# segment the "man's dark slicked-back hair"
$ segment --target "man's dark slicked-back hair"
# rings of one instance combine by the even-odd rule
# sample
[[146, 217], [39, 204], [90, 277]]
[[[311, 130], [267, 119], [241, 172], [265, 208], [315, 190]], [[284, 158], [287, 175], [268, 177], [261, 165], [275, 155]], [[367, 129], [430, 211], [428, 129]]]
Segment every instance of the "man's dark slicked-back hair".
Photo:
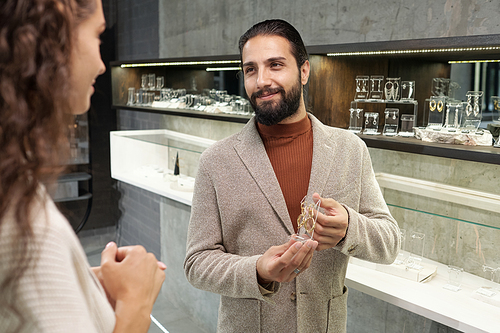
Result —
[[288, 40], [291, 46], [291, 52], [295, 58], [299, 70], [301, 67], [308, 58], [308, 54], [301, 37], [298, 31], [289, 23], [280, 19], [274, 19], [272, 20], [267, 20], [256, 24], [246, 31], [239, 39], [239, 46], [240, 56], [242, 57], [243, 46], [252, 38], [260, 35], [267, 36], [272, 36], [274, 35], [282, 37]]

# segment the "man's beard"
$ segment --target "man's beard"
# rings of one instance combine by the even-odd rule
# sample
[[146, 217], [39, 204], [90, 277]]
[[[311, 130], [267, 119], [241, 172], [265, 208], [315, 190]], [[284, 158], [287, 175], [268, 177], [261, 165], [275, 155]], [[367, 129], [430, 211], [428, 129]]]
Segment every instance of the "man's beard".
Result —
[[[281, 87], [270, 89], [259, 90], [251, 95], [250, 102], [255, 112], [255, 116], [258, 123], [269, 126], [277, 124], [296, 113], [300, 105], [301, 95], [301, 90], [302, 86], [299, 80], [296, 85], [291, 88], [288, 93]], [[278, 93], [282, 95], [282, 98], [278, 101], [266, 101], [262, 102], [258, 106], [256, 99], [265, 93], [270, 94]]]

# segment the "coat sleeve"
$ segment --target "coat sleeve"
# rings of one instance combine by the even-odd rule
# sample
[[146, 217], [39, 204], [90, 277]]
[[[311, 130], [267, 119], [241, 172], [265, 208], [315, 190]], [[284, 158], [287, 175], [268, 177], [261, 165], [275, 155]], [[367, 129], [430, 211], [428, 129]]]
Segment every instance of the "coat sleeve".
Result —
[[[15, 306], [21, 315], [18, 319], [23, 321], [26, 331], [49, 332], [68, 332], [83, 333], [112, 332], [115, 321], [114, 314], [104, 295], [98, 298], [107, 304], [99, 303], [97, 298], [93, 299], [86, 298], [84, 288], [88, 287], [98, 293], [98, 288], [93, 288], [90, 269], [87, 264], [81, 261], [74, 261], [77, 255], [74, 248], [78, 247], [76, 235], [71, 235], [70, 227], [61, 215], [53, 208], [47, 212], [41, 210], [33, 228], [34, 236], [29, 245], [28, 254], [32, 259], [17, 283], [15, 298]], [[0, 281], [3, 274], [15, 267], [16, 249], [13, 241], [18, 233], [12, 228], [6, 228], [3, 232], [0, 242]], [[0, 322], [4, 323], [3, 328], [10, 332], [11, 325], [16, 328], [16, 316], [3, 312], [8, 318], [4, 318], [0, 312]], [[38, 222], [47, 216], [48, 222]]]
[[392, 216], [386, 204], [375, 176], [367, 147], [360, 139], [361, 152], [360, 157], [361, 170], [360, 171], [361, 176], [358, 209], [354, 209], [343, 203], [349, 214], [349, 223], [346, 236], [343, 241], [335, 247], [345, 254], [365, 260], [383, 264], [391, 264], [397, 256], [400, 245], [400, 231], [396, 221]]
[[187, 238], [187, 245], [186, 257], [184, 261], [184, 268], [187, 279], [196, 288], [234, 298], [252, 298], [270, 302], [272, 297], [279, 288], [279, 284], [275, 283], [275, 291], [269, 294], [262, 295], [257, 279], [256, 268], [256, 263], [261, 255], [244, 256], [228, 253], [223, 244], [223, 224], [220, 217], [216, 190], [211, 178], [210, 173], [204, 162], [206, 156], [202, 156], [200, 162], [196, 179]]

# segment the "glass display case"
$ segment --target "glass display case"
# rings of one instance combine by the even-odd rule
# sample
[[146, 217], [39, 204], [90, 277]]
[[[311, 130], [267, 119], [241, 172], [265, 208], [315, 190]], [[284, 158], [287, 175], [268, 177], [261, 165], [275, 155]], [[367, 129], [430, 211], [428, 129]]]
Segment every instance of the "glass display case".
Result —
[[[114, 131], [110, 133], [111, 157], [111, 168], [112, 178], [137, 186], [171, 199], [190, 205], [192, 197], [192, 192], [194, 185], [194, 178], [196, 174], [201, 153], [216, 141], [168, 130], [138, 130], [136, 131]], [[174, 172], [177, 168], [178, 172]]]
[[[500, 221], [497, 216], [500, 206], [500, 195], [434, 182], [382, 173], [377, 173], [376, 176], [392, 215], [398, 222], [404, 234], [401, 251], [397, 261], [391, 265], [380, 265], [352, 259], [347, 274], [348, 284], [359, 290], [387, 301], [462, 331], [494, 332], [498, 326], [497, 318], [500, 307], [500, 263], [497, 244], [500, 240]], [[418, 274], [422, 268], [433, 267], [433, 271], [419, 278]], [[402, 269], [397, 270], [397, 265], [402, 265]]]

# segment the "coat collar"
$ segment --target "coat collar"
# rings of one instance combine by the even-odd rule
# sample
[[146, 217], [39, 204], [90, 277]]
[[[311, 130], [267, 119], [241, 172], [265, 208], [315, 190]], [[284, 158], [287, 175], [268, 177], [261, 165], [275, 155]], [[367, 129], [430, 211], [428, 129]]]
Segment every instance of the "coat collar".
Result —
[[[283, 226], [290, 234], [294, 233], [293, 227], [282, 192], [267, 154], [264, 145], [256, 127], [255, 118], [252, 118], [244, 127], [237, 137], [237, 142], [233, 147], [240, 158], [279, 218]], [[330, 139], [331, 135], [325, 130], [326, 128], [317, 118], [310, 114], [308, 114], [312, 124], [313, 132], [313, 154], [311, 175], [308, 190], [308, 198], [312, 201], [312, 193], [317, 192], [321, 195], [333, 163], [332, 154], [335, 143]]]

